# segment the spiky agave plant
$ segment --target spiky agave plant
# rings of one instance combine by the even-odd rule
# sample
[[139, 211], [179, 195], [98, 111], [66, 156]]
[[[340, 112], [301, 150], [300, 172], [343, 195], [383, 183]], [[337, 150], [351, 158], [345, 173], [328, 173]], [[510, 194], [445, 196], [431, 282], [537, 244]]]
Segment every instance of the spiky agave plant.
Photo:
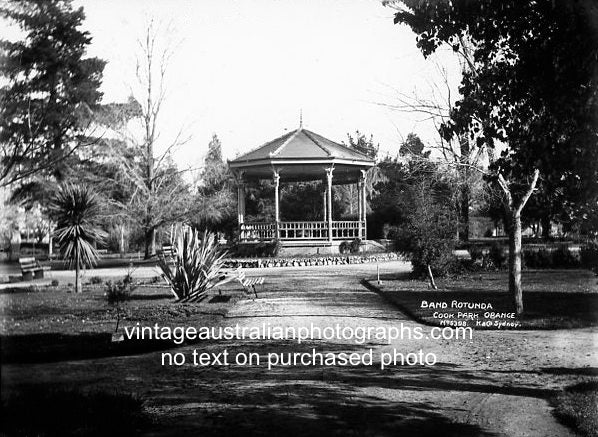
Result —
[[158, 264], [163, 272], [163, 276], [170, 286], [173, 293], [179, 302], [186, 302], [199, 301], [206, 297], [208, 291], [217, 283], [223, 268], [226, 253], [219, 248], [212, 233], [204, 231], [202, 235], [194, 229], [188, 229], [179, 235], [175, 243], [176, 253], [174, 257], [174, 267], [170, 266], [168, 260], [163, 256], [159, 258]]
[[97, 263], [98, 253], [92, 243], [101, 242], [105, 239], [105, 234], [98, 224], [98, 220], [100, 213], [100, 202], [97, 194], [90, 186], [69, 183], [59, 186], [52, 199], [50, 210], [56, 225], [54, 235], [59, 245], [62, 258], [67, 261], [69, 268], [75, 268], [75, 291], [79, 294], [82, 290], [80, 279], [80, 270], [88, 267], [92, 267]]

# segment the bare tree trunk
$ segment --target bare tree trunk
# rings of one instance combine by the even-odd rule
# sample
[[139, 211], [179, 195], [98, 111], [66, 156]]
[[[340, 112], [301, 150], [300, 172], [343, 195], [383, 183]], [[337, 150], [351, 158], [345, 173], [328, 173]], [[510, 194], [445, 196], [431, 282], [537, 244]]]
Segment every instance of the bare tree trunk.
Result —
[[509, 237], [509, 290], [511, 291], [517, 315], [523, 313], [524, 308], [523, 303], [521, 280], [522, 252], [522, 233], [521, 216], [519, 212], [514, 212], [511, 218]]
[[124, 256], [125, 251], [124, 238], [124, 226], [122, 223], [120, 226], [120, 236], [119, 251], [121, 255], [121, 257]]
[[551, 223], [550, 218], [547, 213], [546, 215], [545, 215], [541, 218], [542, 236], [545, 239], [549, 239], [551, 236]]
[[152, 229], [147, 230], [145, 234], [145, 249], [144, 256], [145, 260], [150, 258], [156, 254], [155, 243], [155, 236], [156, 232], [155, 228], [150, 228]]
[[116, 307], [116, 314], [117, 318], [115, 330], [114, 332], [117, 333], [118, 331], [119, 326], [120, 322], [121, 315], [120, 312], [120, 304], [117, 304]]
[[76, 273], [75, 280], [75, 292], [78, 293], [82, 293], [82, 286], [80, 282], [80, 255], [78, 250], [77, 250], [76, 254], [76, 258], [75, 275]]
[[459, 240], [462, 241], [467, 242], [469, 237], [469, 207], [471, 190], [470, 187], [470, 169], [468, 165], [470, 162], [471, 146], [467, 135], [463, 135], [459, 138], [460, 154], [460, 161], [462, 165], [459, 169], [461, 176], [461, 189], [459, 193], [459, 202], [460, 210], [458, 215], [459, 219]]
[[53, 255], [53, 236], [52, 223], [50, 220], [48, 223], [48, 256], [50, 260], [52, 259]]
[[428, 263], [427, 268], [427, 270], [428, 278], [430, 282], [430, 286], [435, 290], [437, 290], [437, 286], [434, 279], [430, 265]]
[[470, 193], [470, 189], [469, 185], [465, 184], [461, 189], [460, 198], [460, 207], [459, 216], [460, 220], [459, 227], [460, 232], [459, 236], [460, 241], [468, 242], [469, 238], [469, 211]]
[[521, 219], [521, 213], [531, 195], [535, 189], [539, 175], [539, 170], [535, 169], [531, 183], [519, 202], [515, 200], [511, 191], [509, 184], [500, 173], [498, 176], [498, 183], [502, 190], [505, 197], [505, 208], [508, 218], [509, 252], [509, 290], [514, 300], [516, 314], [521, 315], [524, 310], [521, 282], [521, 263], [522, 241], [521, 230], [522, 232]]

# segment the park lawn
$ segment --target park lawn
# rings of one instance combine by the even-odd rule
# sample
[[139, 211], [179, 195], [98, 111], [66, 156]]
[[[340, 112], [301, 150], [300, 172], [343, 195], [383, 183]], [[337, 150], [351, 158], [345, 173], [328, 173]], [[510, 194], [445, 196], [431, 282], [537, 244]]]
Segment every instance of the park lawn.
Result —
[[588, 270], [572, 270], [529, 270], [523, 272], [522, 281], [524, 291], [523, 296], [525, 311], [521, 317], [512, 318], [514, 309], [512, 298], [508, 291], [508, 278], [506, 272], [494, 272], [470, 273], [454, 278], [437, 280], [438, 290], [431, 290], [425, 281], [411, 279], [406, 276], [399, 277], [383, 276], [381, 286], [374, 280], [369, 281], [370, 285], [378, 289], [384, 296], [395, 304], [405, 313], [419, 322], [435, 326], [467, 326], [477, 329], [566, 329], [598, 326], [598, 277]]
[[579, 434], [585, 437], [589, 437], [598, 435], [598, 381], [590, 381], [577, 384], [566, 389], [552, 397], [550, 400], [551, 405], [555, 408], [554, 414], [565, 424], [579, 432]]
[[[42, 287], [31, 289], [4, 289], [0, 294], [0, 356], [3, 363], [20, 362], [45, 362], [142, 353], [176, 346], [171, 342], [161, 341], [135, 341], [113, 342], [112, 335], [116, 326], [117, 308], [107, 304], [104, 285], [100, 284], [93, 286], [87, 283], [82, 294], [69, 293], [65, 287]], [[145, 325], [158, 323], [162, 326], [201, 325], [211, 326], [217, 323], [227, 311], [230, 306], [244, 296], [238, 287], [228, 286], [223, 290], [224, 298], [220, 298], [217, 292], [212, 291], [209, 297], [200, 303], [188, 304], [177, 304], [168, 288], [146, 283], [135, 290], [130, 299], [120, 309], [122, 315], [120, 326], [132, 326], [138, 322]]]

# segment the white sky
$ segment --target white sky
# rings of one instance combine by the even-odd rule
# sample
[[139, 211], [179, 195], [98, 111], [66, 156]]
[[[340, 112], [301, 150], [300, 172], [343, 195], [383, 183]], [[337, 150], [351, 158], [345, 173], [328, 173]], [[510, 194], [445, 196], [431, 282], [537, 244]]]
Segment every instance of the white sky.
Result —
[[[434, 141], [436, 134], [430, 123], [417, 122], [422, 116], [409, 116], [391, 111], [377, 103], [392, 102], [392, 89], [410, 93], [416, 88], [423, 94], [429, 87], [428, 83], [439, 80], [436, 68], [430, 60], [425, 60], [415, 45], [415, 36], [406, 26], [393, 25], [393, 10], [382, 6], [378, 0], [169, 0], [77, 0], [75, 5], [84, 5], [87, 18], [84, 25], [94, 38], [88, 54], [108, 61], [103, 81], [104, 102], [125, 101], [134, 82], [136, 41], [143, 33], [145, 24], [151, 16], [177, 30], [169, 39], [182, 40], [171, 61], [167, 78], [168, 96], [160, 120], [162, 148], [166, 146], [182, 125], [193, 139], [175, 152], [178, 164], [195, 166], [201, 163], [213, 132], [222, 140], [224, 157], [231, 158], [298, 127], [301, 107], [305, 127], [338, 142], [345, 141], [347, 133], [358, 129], [380, 143], [382, 151], [396, 154], [402, 138], [412, 131], [418, 133], [426, 143]], [[448, 51], [439, 55], [440, 62], [453, 72], [452, 78], [455, 83], [459, 80], [457, 61]]]

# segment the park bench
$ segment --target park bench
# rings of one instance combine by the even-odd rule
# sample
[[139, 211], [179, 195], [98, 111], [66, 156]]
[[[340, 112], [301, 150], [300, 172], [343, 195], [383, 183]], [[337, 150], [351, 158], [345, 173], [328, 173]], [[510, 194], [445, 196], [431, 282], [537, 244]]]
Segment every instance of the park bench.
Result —
[[265, 279], [264, 277], [257, 277], [247, 278], [246, 273], [239, 266], [232, 274], [228, 275], [224, 275], [218, 279], [221, 280], [214, 286], [216, 287], [235, 280], [239, 282], [243, 287], [245, 293], [249, 294], [253, 293], [258, 298], [256, 286], [261, 285], [263, 286]]
[[175, 247], [171, 245], [163, 245], [161, 250], [159, 253], [160, 256], [162, 256], [167, 259], [169, 258], [173, 258], [175, 257], [177, 252]]
[[256, 285], [263, 285], [265, 281], [265, 277], [259, 277], [247, 278], [245, 272], [239, 268], [236, 271], [237, 275], [236, 278], [243, 287], [246, 294], [251, 294], [252, 290], [256, 298], [258, 297], [256, 289]]
[[26, 258], [19, 258], [19, 262], [21, 270], [23, 281], [29, 281], [35, 279], [40, 279], [44, 277], [44, 271], [50, 270], [50, 266], [41, 266], [39, 262], [33, 257], [28, 257]]

